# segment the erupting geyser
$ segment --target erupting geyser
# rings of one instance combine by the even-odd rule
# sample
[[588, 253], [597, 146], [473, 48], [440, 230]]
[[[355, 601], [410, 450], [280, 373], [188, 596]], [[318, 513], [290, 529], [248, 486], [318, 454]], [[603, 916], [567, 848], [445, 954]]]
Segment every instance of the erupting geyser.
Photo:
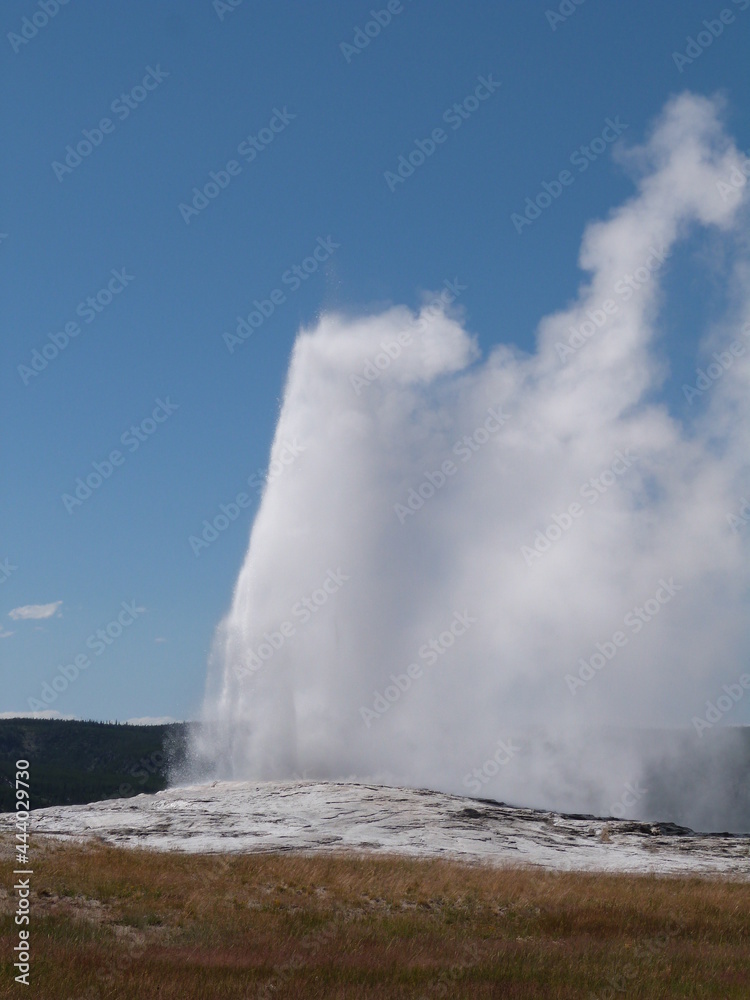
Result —
[[[700, 826], [721, 824], [731, 741], [716, 741], [719, 726], [748, 720], [748, 530], [744, 529], [750, 485], [750, 301], [743, 157], [724, 133], [717, 102], [685, 94], [671, 101], [644, 146], [618, 154], [637, 179], [634, 198], [585, 231], [579, 263], [587, 275], [573, 304], [541, 321], [534, 355], [500, 344], [484, 361], [454, 308], [428, 300], [419, 315], [399, 306], [365, 318], [328, 314], [296, 341], [271, 458], [283, 472], [268, 481], [229, 613], [219, 629], [211, 662], [200, 752], [212, 756], [217, 776], [238, 778], [361, 777], [492, 797], [527, 805], [633, 815], [654, 810], [654, 762], [678, 751], [662, 731], [679, 726], [701, 747], [722, 743], [702, 772], [670, 783], [668, 809]], [[663, 283], [676, 243], [694, 234], [722, 250], [723, 315], [707, 329], [690, 387], [677, 386], [689, 404], [671, 411], [659, 395], [671, 377], [659, 341]], [[659, 729], [661, 736], [631, 738], [634, 727]]]

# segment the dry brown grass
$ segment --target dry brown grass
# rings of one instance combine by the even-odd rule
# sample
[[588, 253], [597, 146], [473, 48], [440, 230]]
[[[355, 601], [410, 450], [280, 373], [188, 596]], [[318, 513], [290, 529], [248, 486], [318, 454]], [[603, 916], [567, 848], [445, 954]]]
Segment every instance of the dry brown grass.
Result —
[[718, 880], [566, 874], [377, 856], [311, 855], [196, 856], [115, 849], [96, 844], [60, 844], [35, 838], [32, 913], [32, 988], [14, 984], [11, 953], [18, 936], [12, 922], [13, 898], [0, 900], [3, 980], [0, 995], [89, 1000], [100, 997], [174, 1000], [253, 997], [300, 998], [500, 998], [512, 1000], [630, 996], [641, 998], [743, 998], [750, 997], [750, 884]]

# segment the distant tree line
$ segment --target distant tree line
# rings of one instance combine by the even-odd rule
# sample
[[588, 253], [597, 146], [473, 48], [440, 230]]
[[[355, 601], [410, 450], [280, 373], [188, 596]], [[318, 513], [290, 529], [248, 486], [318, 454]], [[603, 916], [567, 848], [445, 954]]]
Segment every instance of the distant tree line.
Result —
[[30, 792], [32, 809], [55, 805], [79, 804], [158, 791], [167, 787], [169, 772], [184, 760], [189, 723], [134, 725], [89, 721], [33, 719], [0, 719], [0, 813], [15, 810], [15, 761], [26, 758], [30, 764]]

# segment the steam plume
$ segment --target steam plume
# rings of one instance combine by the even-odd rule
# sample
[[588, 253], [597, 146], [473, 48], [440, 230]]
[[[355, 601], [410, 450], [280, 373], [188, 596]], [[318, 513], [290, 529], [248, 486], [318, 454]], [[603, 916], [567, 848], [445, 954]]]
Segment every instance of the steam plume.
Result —
[[[428, 304], [416, 315], [402, 306], [369, 316], [326, 315], [297, 338], [270, 460], [285, 470], [267, 483], [228, 616], [219, 628], [210, 667], [201, 750], [224, 776], [251, 778], [357, 776], [493, 797], [520, 804], [636, 815], [663, 808], [698, 825], [722, 823], [730, 793], [702, 814], [699, 790], [687, 779], [654, 802], [654, 765], [680, 753], [674, 741], [631, 737], [634, 729], [681, 727], [702, 747], [715, 743], [720, 724], [748, 720], [748, 603], [748, 533], [739, 512], [748, 493], [750, 312], [743, 158], [723, 130], [719, 102], [687, 94], [669, 101], [644, 145], [618, 154], [637, 184], [632, 198], [584, 232], [579, 262], [585, 276], [573, 303], [540, 321], [533, 355], [503, 343], [482, 359], [458, 312]], [[707, 331], [694, 367], [712, 373], [689, 400], [688, 419], [671, 412], [660, 394], [671, 378], [660, 337], [660, 317], [669, 306], [662, 289], [678, 241], [700, 237], [721, 263], [723, 310]], [[712, 717], [708, 701], [721, 716], [700, 731], [695, 721]], [[725, 778], [735, 758], [733, 748], [718, 770]], [[716, 795], [716, 770], [705, 777]]]

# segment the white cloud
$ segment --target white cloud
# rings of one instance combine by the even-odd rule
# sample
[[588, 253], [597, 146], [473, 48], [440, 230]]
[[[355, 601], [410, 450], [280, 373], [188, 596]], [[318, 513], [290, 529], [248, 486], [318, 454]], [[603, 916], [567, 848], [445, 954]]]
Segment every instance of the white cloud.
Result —
[[12, 631], [6, 631], [0, 624], [0, 639], [8, 638], [14, 634]]
[[58, 610], [63, 603], [61, 600], [49, 604], [39, 605], [28, 605], [19, 607], [14, 609], [9, 612], [9, 616], [15, 620], [38, 619], [44, 619], [52, 617]]

